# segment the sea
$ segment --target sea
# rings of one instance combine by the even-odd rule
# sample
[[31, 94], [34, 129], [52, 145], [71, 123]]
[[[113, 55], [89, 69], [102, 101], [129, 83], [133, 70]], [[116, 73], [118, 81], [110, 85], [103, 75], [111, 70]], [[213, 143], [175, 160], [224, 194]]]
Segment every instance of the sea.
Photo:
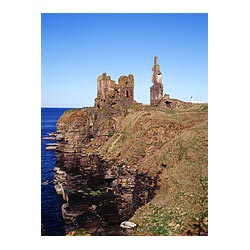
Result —
[[53, 236], [61, 236], [65, 235], [64, 222], [61, 212], [61, 207], [64, 202], [61, 196], [57, 194], [54, 188], [53, 182], [54, 178], [54, 172], [53, 170], [56, 164], [56, 156], [54, 150], [46, 150], [46, 144], [51, 143], [56, 143], [56, 140], [46, 140], [42, 138], [49, 137], [49, 133], [53, 133], [56, 132], [56, 124], [58, 120], [65, 111], [73, 108], [42, 108], [41, 111], [41, 215], [42, 235]]

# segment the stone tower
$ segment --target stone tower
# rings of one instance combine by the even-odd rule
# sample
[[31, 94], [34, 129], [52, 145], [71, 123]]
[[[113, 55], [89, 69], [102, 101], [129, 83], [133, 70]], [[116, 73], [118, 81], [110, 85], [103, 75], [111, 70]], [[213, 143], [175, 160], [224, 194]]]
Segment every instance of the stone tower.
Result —
[[120, 101], [121, 105], [125, 106], [133, 103], [134, 101], [134, 78], [132, 74], [131, 74], [127, 76], [123, 76], [119, 77], [118, 82], [118, 86], [120, 97]]
[[152, 68], [153, 73], [152, 78], [153, 86], [150, 87], [150, 104], [151, 106], [155, 106], [159, 103], [163, 96], [163, 88], [162, 79], [162, 75], [160, 71], [160, 67], [158, 64], [158, 58], [156, 55], [154, 58], [154, 64]]
[[95, 99], [95, 108], [99, 109], [112, 107], [117, 104], [121, 105], [122, 106], [126, 106], [131, 104], [135, 102], [134, 99], [134, 78], [132, 74], [130, 74], [127, 76], [120, 76], [118, 80], [118, 84], [109, 76], [105, 73], [104, 73], [97, 78], [97, 96]]
[[114, 90], [116, 85], [115, 81], [112, 80], [110, 76], [109, 76], [105, 73], [104, 73], [98, 77], [97, 80], [97, 97], [95, 100], [95, 107], [100, 108], [104, 107], [107, 104], [105, 103], [109, 98], [107, 97], [115, 95], [114, 94]]

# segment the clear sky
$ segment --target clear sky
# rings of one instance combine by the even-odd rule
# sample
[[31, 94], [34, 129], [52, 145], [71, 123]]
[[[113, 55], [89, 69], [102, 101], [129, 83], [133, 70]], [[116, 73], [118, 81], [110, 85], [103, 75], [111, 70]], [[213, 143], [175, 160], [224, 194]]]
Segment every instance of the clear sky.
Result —
[[148, 105], [150, 99], [150, 91], [153, 61], [154, 56], [158, 56], [158, 60], [162, 74], [164, 93], [168, 93], [173, 98], [189, 101], [191, 96], [198, 101], [208, 101], [208, 14], [77, 14], [41, 14], [41, 20], [42, 44], [41, 42], [42, 107], [76, 107], [93, 106], [96, 95], [97, 77], [105, 72], [117, 83], [119, 76], [133, 74], [135, 83], [135, 100]]

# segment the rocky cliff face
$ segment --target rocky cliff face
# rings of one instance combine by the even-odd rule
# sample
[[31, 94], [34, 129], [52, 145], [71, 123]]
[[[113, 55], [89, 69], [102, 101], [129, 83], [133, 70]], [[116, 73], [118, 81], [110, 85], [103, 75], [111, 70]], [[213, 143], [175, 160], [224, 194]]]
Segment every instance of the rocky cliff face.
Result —
[[[118, 105], [105, 109], [89, 108], [66, 111], [58, 121], [56, 138], [59, 143], [56, 150], [57, 160], [55, 171], [55, 186], [57, 193], [63, 196], [65, 203], [62, 207], [62, 213], [67, 225], [66, 231], [82, 228], [90, 235], [121, 235], [128, 234], [119, 227], [120, 223], [132, 217], [138, 209], [149, 202], [153, 201], [160, 204], [164, 204], [164, 207], [175, 207], [175, 203], [181, 194], [193, 192], [194, 201], [185, 207], [183, 214], [196, 214], [201, 211], [202, 215], [207, 213], [207, 207], [201, 203], [198, 211], [197, 205], [201, 197], [207, 200], [206, 191], [200, 184], [201, 180], [207, 180], [207, 142], [206, 127], [200, 131], [199, 127], [207, 123], [207, 105], [193, 105], [180, 102], [171, 99], [175, 105], [174, 110], [168, 109], [164, 102], [162, 106], [156, 107], [135, 104], [125, 107]], [[180, 188], [185, 188], [181, 192], [177, 190], [171, 201], [172, 193], [168, 193], [171, 188], [172, 180], [168, 177], [171, 173], [179, 182], [186, 181]], [[187, 171], [184, 178], [183, 173]], [[171, 218], [166, 215], [164, 218]], [[200, 145], [196, 145], [199, 141]]]
[[62, 207], [62, 213], [67, 225], [66, 231], [78, 228], [84, 228], [94, 235], [102, 235], [123, 234], [118, 225], [123, 221], [128, 219], [133, 215], [137, 208], [148, 202], [153, 196], [158, 187], [158, 175], [151, 175], [139, 171], [136, 165], [132, 165], [123, 159], [117, 159], [117, 157], [105, 157], [99, 154], [101, 147], [114, 135], [120, 133], [122, 120], [123, 120], [127, 111], [119, 106], [109, 110], [83, 109], [66, 112], [59, 120], [57, 126], [57, 140], [59, 144], [56, 151], [57, 158], [57, 162], [55, 170], [55, 187], [58, 193], [64, 196], [65, 203]]

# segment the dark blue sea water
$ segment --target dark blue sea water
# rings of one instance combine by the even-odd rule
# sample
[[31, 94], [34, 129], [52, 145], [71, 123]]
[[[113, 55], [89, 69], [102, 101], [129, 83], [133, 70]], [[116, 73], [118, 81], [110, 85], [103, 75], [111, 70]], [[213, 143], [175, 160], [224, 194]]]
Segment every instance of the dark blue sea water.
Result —
[[[64, 202], [61, 197], [57, 195], [53, 184], [54, 174], [53, 170], [55, 166], [56, 162], [56, 158], [54, 150], [46, 150], [45, 148], [47, 143], [55, 143], [56, 141], [51, 140], [47, 140], [41, 139], [41, 195], [41, 203], [42, 223], [47, 235], [55, 236], [64, 235], [64, 221], [61, 214], [61, 207]], [[49, 137], [48, 133], [56, 132], [56, 125], [57, 121], [64, 112], [70, 108], [41, 108], [41, 138]]]

